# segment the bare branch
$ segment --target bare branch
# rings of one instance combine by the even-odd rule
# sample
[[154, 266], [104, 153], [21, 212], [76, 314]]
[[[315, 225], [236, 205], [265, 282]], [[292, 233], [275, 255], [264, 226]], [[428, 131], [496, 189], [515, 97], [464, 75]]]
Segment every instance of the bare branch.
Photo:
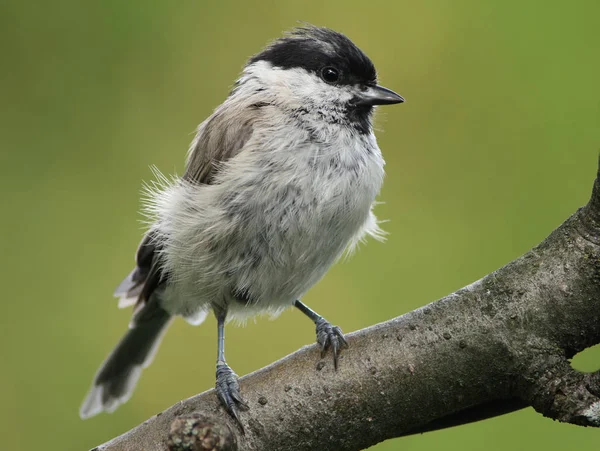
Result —
[[590, 203], [575, 213], [539, 245], [521, 257], [469, 286], [413, 312], [348, 335], [349, 349], [342, 354], [339, 371], [335, 372], [329, 359], [320, 361], [317, 346], [305, 347], [289, 356], [241, 379], [240, 384], [251, 409], [241, 415], [247, 432], [243, 433], [220, 407], [214, 389], [180, 402], [123, 435], [97, 448], [104, 451], [139, 450], [276, 450], [359, 450], [390, 438], [459, 424], [501, 414], [530, 405], [543, 415], [565, 422], [588, 426], [600, 426], [600, 372], [585, 374], [571, 369], [568, 358], [600, 341], [600, 184], [597, 178]]

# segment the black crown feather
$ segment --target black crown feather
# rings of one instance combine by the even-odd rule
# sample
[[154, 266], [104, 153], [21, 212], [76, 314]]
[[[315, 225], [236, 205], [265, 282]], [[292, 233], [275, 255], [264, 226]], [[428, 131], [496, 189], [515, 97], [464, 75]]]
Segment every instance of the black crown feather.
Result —
[[340, 84], [376, 84], [376, 71], [372, 62], [348, 37], [331, 29], [312, 26], [304, 26], [292, 30], [282, 37], [276, 40], [261, 52], [250, 59], [249, 64], [255, 63], [259, 61], [266, 61], [276, 67], [284, 69], [301, 68], [314, 73], [319, 73], [324, 67], [333, 67], [341, 71], [342, 76], [340, 80]]

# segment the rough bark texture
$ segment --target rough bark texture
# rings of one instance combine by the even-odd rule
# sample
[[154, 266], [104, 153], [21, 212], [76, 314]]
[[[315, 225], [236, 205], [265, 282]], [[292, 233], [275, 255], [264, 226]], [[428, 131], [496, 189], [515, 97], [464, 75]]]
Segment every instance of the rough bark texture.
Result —
[[241, 415], [245, 428], [245, 435], [220, 406], [213, 389], [180, 402], [130, 431], [97, 448], [103, 451], [149, 450], [360, 450], [390, 438], [469, 422], [515, 410], [530, 405], [543, 415], [565, 422], [588, 426], [600, 426], [600, 372], [585, 374], [571, 369], [568, 358], [600, 341], [600, 182], [596, 179], [590, 203], [576, 212], [539, 245], [521, 257], [469, 286], [413, 312], [348, 335], [349, 348], [342, 354], [339, 371], [335, 372], [331, 358], [321, 360], [316, 346], [305, 347], [289, 356], [241, 379], [241, 389], [251, 409]]

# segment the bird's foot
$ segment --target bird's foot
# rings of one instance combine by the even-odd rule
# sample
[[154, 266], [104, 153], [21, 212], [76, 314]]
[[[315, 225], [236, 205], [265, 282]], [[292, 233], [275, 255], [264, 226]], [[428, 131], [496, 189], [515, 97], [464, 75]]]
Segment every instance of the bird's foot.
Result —
[[239, 417], [239, 411], [245, 411], [249, 409], [249, 407], [241, 396], [238, 381], [238, 377], [226, 363], [218, 363], [216, 371], [216, 391], [219, 399], [230, 415], [235, 419], [242, 429], [244, 429]]
[[321, 318], [316, 321], [316, 328], [317, 342], [321, 347], [321, 358], [324, 358], [329, 348], [332, 349], [335, 371], [338, 367], [338, 358], [342, 348], [347, 348], [348, 346], [341, 329], [339, 327], [331, 325], [328, 321], [323, 318]]

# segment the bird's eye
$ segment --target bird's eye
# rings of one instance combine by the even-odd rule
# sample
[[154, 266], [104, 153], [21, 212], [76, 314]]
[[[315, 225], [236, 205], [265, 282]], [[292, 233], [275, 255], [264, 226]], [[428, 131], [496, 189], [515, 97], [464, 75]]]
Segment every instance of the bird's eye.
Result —
[[321, 76], [323, 80], [329, 83], [334, 83], [338, 81], [340, 77], [339, 71], [336, 69], [332, 67], [324, 67], [321, 72]]

